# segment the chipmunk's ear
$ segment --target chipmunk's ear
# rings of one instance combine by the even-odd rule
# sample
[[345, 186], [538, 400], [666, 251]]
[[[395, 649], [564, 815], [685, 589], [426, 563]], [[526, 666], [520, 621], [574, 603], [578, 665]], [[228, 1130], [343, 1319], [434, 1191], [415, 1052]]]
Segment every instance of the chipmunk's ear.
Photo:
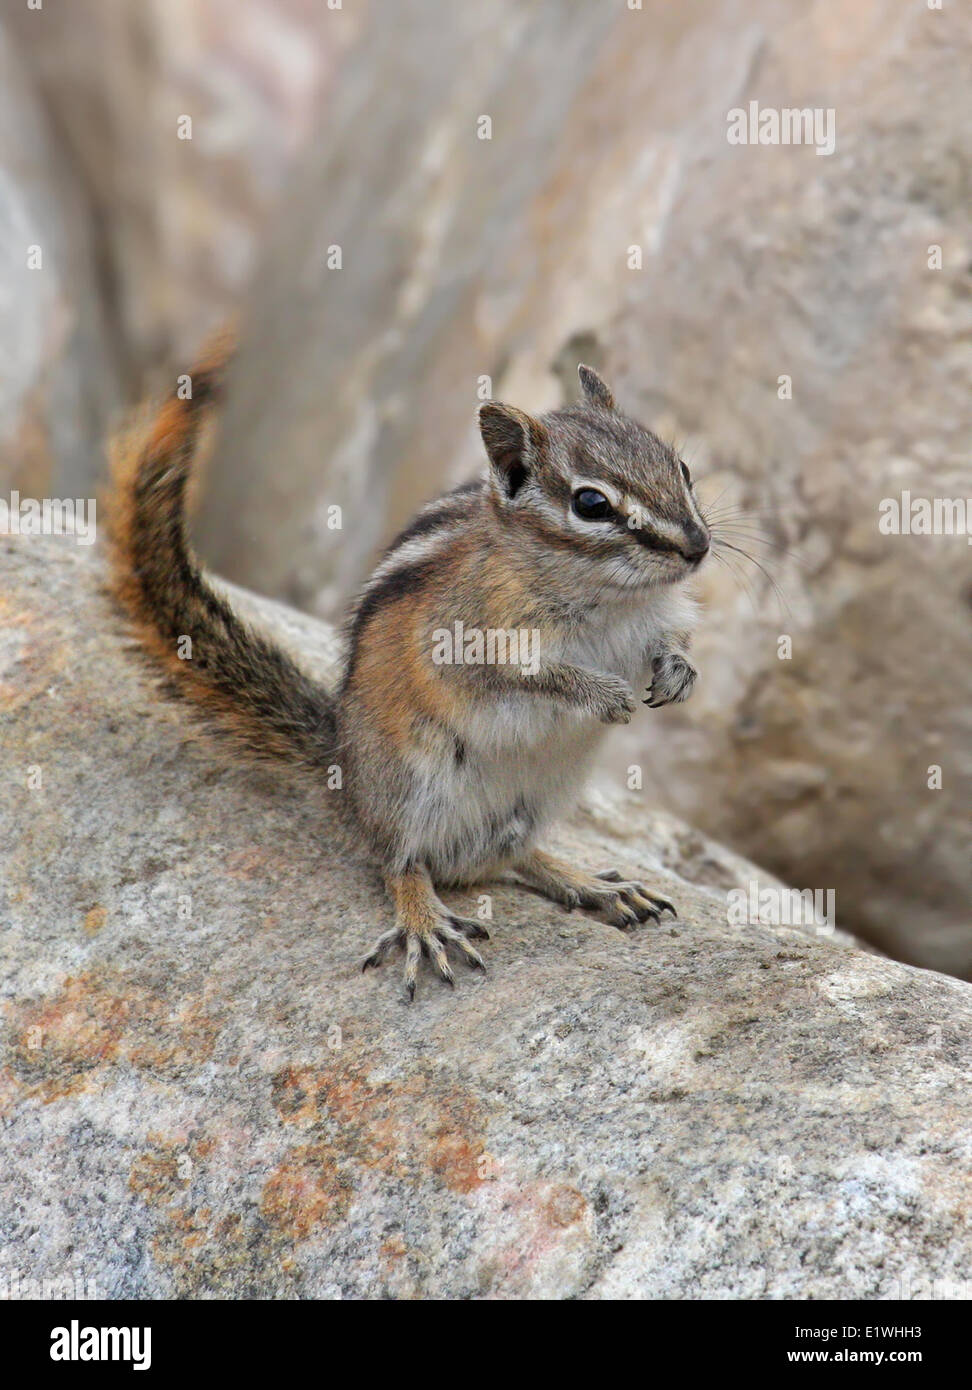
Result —
[[613, 409], [615, 404], [613, 393], [607, 385], [594, 369], [581, 363], [578, 367], [578, 374], [583, 393], [588, 403], [607, 409]]
[[546, 440], [546, 430], [540, 422], [515, 408], [493, 401], [487, 401], [480, 406], [478, 414], [481, 435], [490, 461], [493, 477], [505, 499], [513, 499], [531, 474], [542, 461]]

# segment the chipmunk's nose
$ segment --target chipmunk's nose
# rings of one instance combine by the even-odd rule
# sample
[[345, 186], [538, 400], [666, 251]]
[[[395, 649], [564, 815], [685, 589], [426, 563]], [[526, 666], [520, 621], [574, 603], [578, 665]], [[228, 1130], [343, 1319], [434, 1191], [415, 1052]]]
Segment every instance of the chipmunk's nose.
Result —
[[704, 528], [693, 522], [689, 522], [684, 526], [685, 542], [682, 551], [685, 558], [695, 563], [700, 563], [708, 552], [710, 545], [708, 533]]

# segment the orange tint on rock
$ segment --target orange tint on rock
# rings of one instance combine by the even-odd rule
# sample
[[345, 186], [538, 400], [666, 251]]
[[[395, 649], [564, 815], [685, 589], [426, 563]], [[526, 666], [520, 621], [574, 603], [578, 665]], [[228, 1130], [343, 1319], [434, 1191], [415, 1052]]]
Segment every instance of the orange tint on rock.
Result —
[[117, 1061], [162, 1073], [209, 1060], [222, 1025], [199, 997], [183, 997], [170, 984], [172, 999], [122, 973], [102, 966], [66, 979], [59, 993], [37, 1000], [18, 1001], [9, 1006], [12, 1068], [22, 1083], [48, 1101], [81, 1089], [97, 1070], [99, 1084], [105, 1084], [100, 1072]]
[[107, 919], [107, 910], [100, 906], [94, 906], [85, 913], [84, 924], [84, 930], [87, 936], [94, 936], [101, 930]]
[[328, 1144], [312, 1144], [295, 1147], [276, 1169], [264, 1187], [260, 1205], [260, 1213], [268, 1223], [295, 1240], [307, 1239], [315, 1227], [343, 1216], [349, 1203], [350, 1187], [341, 1179]]
[[329, 1069], [283, 1067], [272, 1079], [273, 1102], [283, 1122], [333, 1131], [334, 1152], [357, 1160], [363, 1168], [417, 1181], [432, 1175], [455, 1192], [470, 1192], [483, 1181], [477, 1164], [485, 1149], [475, 1104], [469, 1094], [453, 1086], [443, 1087], [429, 1071], [416, 1072], [404, 1083], [372, 1082], [363, 1064], [342, 1059]]
[[574, 1224], [584, 1217], [588, 1204], [583, 1194], [573, 1187], [562, 1185], [552, 1190], [543, 1208], [543, 1214], [552, 1226], [564, 1228]]
[[446, 1131], [437, 1135], [431, 1147], [429, 1158], [431, 1168], [446, 1186], [456, 1192], [466, 1193], [478, 1187], [483, 1180], [478, 1167], [478, 1161], [484, 1150], [483, 1143], [478, 1140], [471, 1142], [462, 1134], [452, 1131]]

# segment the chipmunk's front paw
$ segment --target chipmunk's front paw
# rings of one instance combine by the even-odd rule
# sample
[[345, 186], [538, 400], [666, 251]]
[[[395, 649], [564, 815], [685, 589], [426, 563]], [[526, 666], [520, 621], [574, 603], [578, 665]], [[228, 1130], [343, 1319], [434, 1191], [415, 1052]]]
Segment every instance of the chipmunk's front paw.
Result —
[[594, 710], [600, 722], [608, 724], [621, 723], [628, 724], [636, 707], [635, 695], [630, 685], [620, 677], [605, 675], [599, 679], [597, 696], [594, 705]]
[[652, 664], [652, 683], [646, 690], [646, 699], [642, 702], [650, 708], [657, 708], [667, 704], [686, 700], [691, 693], [697, 678], [697, 672], [685, 658], [678, 654], [670, 653], [655, 658]]
[[444, 912], [431, 920], [416, 924], [400, 924], [380, 936], [373, 949], [362, 962], [362, 971], [379, 966], [394, 945], [401, 944], [405, 951], [404, 982], [410, 1002], [414, 997], [420, 961], [424, 955], [443, 980], [454, 987], [455, 980], [446, 949], [450, 945], [457, 950], [470, 967], [485, 971], [485, 962], [466, 937], [488, 939], [489, 933], [475, 920]]

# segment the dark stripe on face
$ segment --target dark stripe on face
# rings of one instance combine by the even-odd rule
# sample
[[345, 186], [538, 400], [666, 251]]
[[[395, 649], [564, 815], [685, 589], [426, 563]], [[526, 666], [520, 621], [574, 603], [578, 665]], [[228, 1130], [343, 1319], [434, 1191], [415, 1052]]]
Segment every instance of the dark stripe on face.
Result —
[[562, 531], [548, 524], [543, 517], [525, 511], [519, 514], [519, 520], [548, 543], [562, 548], [576, 551], [581, 548], [587, 554], [603, 556], [605, 552], [604, 543], [612, 537], [629, 537], [645, 548], [658, 552], [681, 553], [681, 548], [644, 527], [629, 527], [625, 517], [618, 513], [608, 529], [604, 522], [591, 522], [589, 539], [577, 531]]
[[625, 524], [625, 528], [639, 544], [650, 550], [666, 552], [681, 553], [679, 546], [661, 537], [645, 527], [627, 527]]
[[[568, 532], [549, 525], [544, 518], [537, 514], [525, 510], [517, 515], [518, 522], [527, 527], [546, 542], [564, 549], [576, 551], [580, 548], [592, 554], [603, 554], [603, 546], [585, 545], [586, 538], [577, 532]], [[592, 525], [591, 541], [606, 539], [603, 532], [600, 537], [595, 536]]]

